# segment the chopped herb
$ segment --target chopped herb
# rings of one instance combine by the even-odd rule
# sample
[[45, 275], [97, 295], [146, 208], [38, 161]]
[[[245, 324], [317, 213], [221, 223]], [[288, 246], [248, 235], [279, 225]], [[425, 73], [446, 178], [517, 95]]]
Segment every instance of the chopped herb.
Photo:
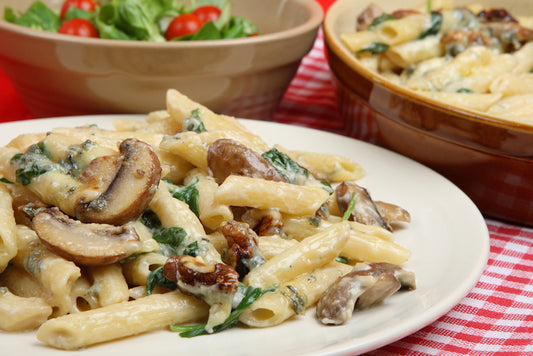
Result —
[[[257, 288], [251, 286], [247, 287], [241, 284], [239, 286], [239, 291], [245, 295], [237, 306], [223, 323], [214, 327], [213, 333], [217, 333], [234, 326], [238, 323], [239, 317], [245, 309], [263, 295], [268, 292], [274, 291], [277, 287], [270, 287], [265, 289]], [[201, 324], [189, 325], [171, 325], [170, 329], [175, 332], [179, 332], [179, 336], [188, 338], [196, 336], [209, 334], [205, 329], [206, 323]]]
[[306, 300], [306, 296], [302, 294], [294, 287], [288, 284], [282, 292], [281, 292], [284, 296], [288, 298], [290, 302], [292, 308], [296, 314], [302, 314], [305, 312]]
[[300, 165], [289, 157], [288, 155], [280, 151], [274, 148], [262, 154], [262, 157], [266, 159], [274, 168], [278, 173], [285, 177], [288, 182], [294, 184], [298, 184], [303, 183], [302, 180], [306, 180], [310, 174], [308, 170]]
[[9, 181], [7, 178], [3, 177], [2, 178], [1, 176], [0, 181], [7, 184], [13, 184], [13, 182]]
[[50, 160], [50, 154], [42, 141], [29, 147], [27, 151], [23, 154], [16, 154], [10, 159], [11, 164], [19, 165], [15, 172], [16, 176], [16, 182], [17, 182], [23, 185], [27, 185], [31, 183], [33, 179], [51, 170], [58, 170], [66, 173], [64, 167]]
[[355, 207], [358, 193], [355, 192], [352, 197], [348, 206], [344, 214], [343, 213], [342, 221], [349, 220], [350, 217]]
[[430, 15], [430, 23], [429, 27], [422, 32], [418, 38], [418, 39], [422, 39], [432, 35], [436, 35], [440, 31], [442, 24], [442, 15], [436, 12], [432, 11]]
[[340, 263], [346, 264], [348, 263], [348, 259], [346, 257], [342, 256], [338, 256], [335, 260]]
[[367, 28], [369, 30], [375, 29], [377, 27], [383, 23], [390, 20], [394, 20], [396, 18], [395, 17], [389, 14], [384, 13], [374, 19]]
[[387, 44], [380, 42], [373, 42], [361, 49], [356, 52], [357, 55], [365, 53], [369, 53], [373, 55], [376, 55], [384, 52], [388, 50], [389, 46]]
[[167, 279], [164, 275], [162, 265], [149, 273], [146, 284], [146, 291], [147, 295], [152, 294], [153, 290], [156, 286], [159, 286], [174, 290], [178, 287], [175, 283]]
[[179, 186], [174, 184], [167, 180], [164, 180], [167, 184], [169, 190], [173, 197], [182, 201], [188, 204], [189, 208], [199, 217], [199, 208], [198, 206], [199, 192], [196, 186], [199, 180], [198, 178], [194, 178], [189, 184], [185, 186]]
[[321, 223], [322, 219], [318, 217], [307, 217], [308, 221], [315, 227], [319, 227]]
[[182, 131], [190, 131], [198, 133], [201, 133], [206, 131], [205, 127], [200, 116], [200, 112], [198, 108], [191, 111], [191, 116], [187, 118], [183, 121], [182, 127]]
[[466, 88], [461, 88], [456, 91], [458, 93], [474, 93], [474, 91], [470, 89]]
[[333, 188], [329, 182], [325, 180], [320, 180], [320, 182], [322, 185], [324, 190], [326, 190], [330, 195], [334, 193], [334, 189]]

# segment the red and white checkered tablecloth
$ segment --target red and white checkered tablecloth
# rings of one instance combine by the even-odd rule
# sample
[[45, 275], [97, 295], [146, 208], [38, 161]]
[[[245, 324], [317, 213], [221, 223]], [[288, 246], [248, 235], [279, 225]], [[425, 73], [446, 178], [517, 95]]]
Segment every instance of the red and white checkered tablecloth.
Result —
[[[486, 219], [490, 234], [490, 253], [487, 266], [478, 283], [462, 301], [445, 315], [436, 321], [411, 335], [369, 354], [378, 355], [533, 355], [533, 229]], [[331, 73], [324, 55], [323, 35], [320, 31], [313, 48], [304, 59], [281, 104], [274, 116], [274, 121], [312, 127], [339, 133], [344, 131], [344, 124], [337, 112], [337, 108]], [[32, 118], [5, 76], [0, 71], [0, 121], [8, 121]], [[318, 0], [326, 8], [334, 1], [331, 0]]]
[[[533, 229], [504, 223], [486, 218], [490, 234], [490, 253], [487, 267], [474, 289], [456, 306], [448, 313], [430, 325], [409, 336], [394, 343], [372, 352], [368, 355], [533, 355]], [[291, 84], [281, 104], [274, 117], [274, 121], [323, 129], [335, 132], [342, 133], [344, 124], [337, 113], [336, 102], [331, 74], [324, 53], [323, 33], [320, 31], [313, 49], [303, 60], [296, 77]]]

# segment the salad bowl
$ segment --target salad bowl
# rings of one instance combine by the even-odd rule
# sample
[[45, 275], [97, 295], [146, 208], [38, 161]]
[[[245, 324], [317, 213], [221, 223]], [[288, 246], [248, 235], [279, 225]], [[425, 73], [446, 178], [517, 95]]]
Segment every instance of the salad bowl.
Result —
[[[121, 40], [72, 36], [25, 27], [0, 19], [0, 67], [10, 79], [26, 106], [35, 117], [43, 117], [103, 113], [145, 113], [164, 107], [163, 99], [167, 90], [173, 88], [220, 113], [263, 120], [268, 120], [295, 74], [302, 57], [311, 49], [323, 17], [322, 7], [314, 0], [231, 0], [231, 15], [245, 18], [257, 26], [258, 34], [244, 38], [178, 41]], [[4, 11], [8, 7], [16, 14], [26, 11], [33, 4], [34, 0], [1, 0], [0, 7]], [[43, 0], [44, 4], [58, 14], [63, 0]]]

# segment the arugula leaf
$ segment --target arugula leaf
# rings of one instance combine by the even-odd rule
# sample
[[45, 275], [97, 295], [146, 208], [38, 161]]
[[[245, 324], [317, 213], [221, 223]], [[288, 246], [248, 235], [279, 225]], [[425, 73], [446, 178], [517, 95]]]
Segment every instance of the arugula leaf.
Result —
[[57, 14], [40, 1], [36, 1], [29, 7], [27, 11], [18, 16], [16, 12], [11, 7], [6, 7], [4, 11], [4, 18], [5, 20], [16, 24], [34, 29], [53, 32], [57, 32], [61, 24], [61, 21], [58, 14]]
[[[244, 310], [259, 298], [266, 293], [274, 291], [278, 286], [275, 286], [264, 289], [256, 288], [252, 286], [247, 287], [239, 283], [239, 292], [245, 295], [237, 306], [223, 323], [214, 327], [213, 333], [217, 333], [236, 325], [240, 316]], [[178, 332], [181, 337], [186, 337], [188, 338], [196, 336], [209, 334], [205, 329], [206, 323], [201, 324], [189, 325], [176, 325], [174, 324], [170, 326], [171, 331]]]
[[275, 168], [278, 173], [285, 177], [288, 182], [293, 184], [297, 184], [302, 178], [307, 179], [310, 173], [307, 169], [301, 166], [296, 162], [292, 160], [289, 156], [275, 148], [263, 153], [262, 156], [264, 158]]
[[167, 184], [169, 190], [173, 197], [182, 201], [188, 204], [190, 209], [195, 213], [195, 215], [199, 216], [199, 210], [198, 206], [199, 192], [196, 186], [199, 180], [198, 178], [194, 178], [187, 186], [179, 186], [175, 185], [166, 179], [165, 181]]

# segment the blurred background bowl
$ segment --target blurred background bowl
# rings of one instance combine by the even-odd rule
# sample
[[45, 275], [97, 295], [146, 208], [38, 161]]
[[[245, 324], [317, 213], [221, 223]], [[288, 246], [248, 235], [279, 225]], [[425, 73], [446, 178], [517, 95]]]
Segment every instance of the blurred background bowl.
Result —
[[[340, 114], [345, 120], [345, 133], [350, 136], [370, 141], [414, 159], [438, 171], [459, 186], [474, 202], [485, 215], [527, 225], [533, 225], [533, 127], [526, 125], [484, 116], [476, 112], [449, 106], [445, 103], [432, 100], [391, 82], [363, 67], [340, 40], [340, 33], [355, 32], [357, 17], [372, 0], [339, 0], [329, 8], [324, 21], [324, 31], [326, 50], [330, 67], [333, 73]], [[533, 15], [533, 4], [528, 0], [516, 1], [503, 3], [496, 0], [475, 1], [487, 8], [503, 6], [513, 14]], [[412, 8], [421, 4], [420, 0], [380, 0], [375, 2], [387, 12], [398, 9]], [[471, 2], [467, 0], [457, 0], [453, 3], [459, 5]], [[392, 176], [390, 184], [395, 184]]]
[[[108, 113], [144, 113], [165, 108], [165, 94], [167, 89], [174, 88], [215, 111], [239, 117], [269, 120], [295, 74], [302, 58], [312, 47], [323, 18], [323, 10], [315, 0], [231, 0], [233, 15], [246, 17], [255, 23], [262, 35], [248, 38], [221, 40], [159, 43], [151, 42], [90, 39], [37, 31], [0, 20], [0, 65], [32, 114], [38, 117]], [[24, 12], [35, 0], [0, 0], [2, 15], [6, 5]], [[53, 9], [59, 10], [63, 0], [42, 0]]]

